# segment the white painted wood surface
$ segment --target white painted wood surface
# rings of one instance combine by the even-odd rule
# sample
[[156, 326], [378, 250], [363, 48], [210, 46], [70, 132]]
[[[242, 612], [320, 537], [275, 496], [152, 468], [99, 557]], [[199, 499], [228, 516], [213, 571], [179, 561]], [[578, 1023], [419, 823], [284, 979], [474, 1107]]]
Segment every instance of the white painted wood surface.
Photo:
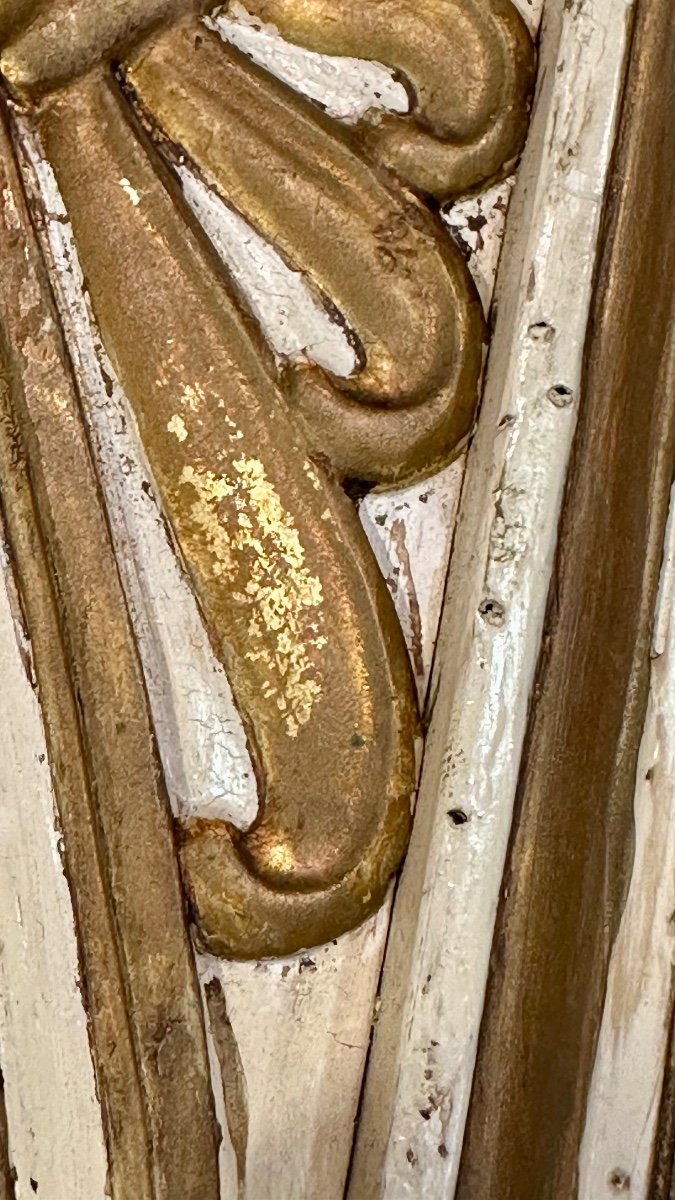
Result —
[[107, 1162], [82, 997], [71, 903], [61, 857], [62, 847], [29, 642], [23, 627], [20, 606], [5, 545], [0, 531], [0, 800], [0, 1062], [3, 1072], [11, 1162], [16, 1174], [16, 1200], [33, 1200], [36, 1194], [44, 1200], [104, 1200], [106, 1194]]
[[234, 0], [206, 18], [205, 23], [223, 38], [245, 53], [256, 63], [321, 105], [328, 114], [349, 123], [353, 123], [368, 110], [380, 108], [405, 114], [409, 108], [409, 96], [403, 84], [394, 80], [392, 73], [380, 64], [360, 59], [327, 56], [308, 51], [285, 42], [278, 34], [274, 26], [266, 24], [248, 13], [243, 5]]
[[468, 460], [431, 689], [433, 709], [413, 838], [397, 898], [351, 1182], [352, 1199], [453, 1196], [471, 1087], [494, 924], [511, 821], [529, 698], [538, 654], [576, 408], [598, 228], [624, 65], [629, 4], [621, 0], [591, 0], [582, 6], [551, 0], [545, 10], [538, 95], [530, 135], [513, 197], [498, 297], [498, 314], [478, 430]]
[[668, 1039], [675, 959], [673, 920], [675, 912], [675, 496], [673, 492], [666, 542], [653, 639], [649, 702], [638, 762], [634, 805], [635, 853], [628, 895], [610, 962], [603, 1016], [589, 1095], [579, 1165], [579, 1200], [609, 1200], [622, 1193], [634, 1200], [648, 1200], [651, 1159], [660, 1104]]

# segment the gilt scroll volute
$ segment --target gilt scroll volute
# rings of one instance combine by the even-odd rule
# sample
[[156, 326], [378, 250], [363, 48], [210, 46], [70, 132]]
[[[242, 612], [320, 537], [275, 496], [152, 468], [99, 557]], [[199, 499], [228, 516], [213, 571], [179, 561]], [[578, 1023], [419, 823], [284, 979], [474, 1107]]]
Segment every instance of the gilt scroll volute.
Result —
[[[338, 22], [324, 3], [262, 2], [251, 8], [293, 42], [331, 54], [368, 53], [404, 77], [412, 97], [409, 117], [379, 116], [346, 130], [217, 39], [186, 2], [99, 4], [58, 1], [0, 6], [3, 75], [13, 104], [27, 109], [63, 196], [102, 340], [134, 412], [158, 496], [216, 654], [226, 669], [246, 729], [259, 787], [260, 815], [243, 834], [221, 820], [183, 820], [176, 830], [182, 876], [197, 945], [219, 954], [242, 958], [286, 954], [338, 936], [377, 909], [405, 851], [415, 779], [416, 706], [405, 646], [389, 594], [344, 487], [348, 479], [382, 486], [411, 481], [448, 463], [468, 440], [474, 420], [486, 336], [480, 305], [462, 257], [443, 233], [426, 197], [444, 199], [495, 178], [514, 162], [525, 135], [532, 68], [532, 45], [512, 5], [495, 0], [347, 5]], [[62, 456], [58, 428], [44, 418], [50, 398], [37, 387], [31, 406], [23, 403], [25, 355], [4, 306], [2, 311], [12, 433], [2, 465], [2, 492], [20, 575], [29, 571], [19, 520], [24, 503], [46, 552], [37, 572], [54, 631], [48, 646], [35, 642], [36, 668], [55, 748], [68, 726], [86, 776], [80, 783], [94, 813], [91, 858], [78, 858], [77, 816], [64, 821], [67, 863], [75, 898], [98, 853], [111, 875], [100, 880], [126, 975], [136, 949], [154, 938], [152, 898], [129, 929], [131, 961], [119, 929], [121, 869], [134, 871], [123, 829], [145, 819], [162, 823], [165, 804], [140, 669], [75, 403], [67, 416], [82, 440], [80, 503], [101, 527], [89, 536], [73, 495], [41, 480], [46, 465]], [[184, 202], [170, 164], [186, 154], [214, 191], [277, 249], [345, 323], [358, 367], [346, 380], [307, 362], [278, 371], [259, 331]], [[173, 955], [183, 966], [188, 1051], [203, 1073], [195, 1090], [206, 1147], [210, 1138], [199, 1021], [167, 824], [158, 842], [144, 833], [137, 889], [163, 870], [175, 915]], [[117, 626], [123, 649], [91, 648], [77, 611], [87, 579], [93, 599]], [[175, 1174], [148, 1167], [147, 1195], [180, 1196]], [[122, 688], [130, 712], [120, 732], [98, 719]], [[100, 970], [101, 943], [82, 922], [79, 932], [87, 972]], [[144, 1034], [135, 1052], [141, 1110], [155, 1112], [143, 1058]], [[18, 199], [20, 237], [35, 255], [29, 220]], [[74, 700], [66, 714], [56, 706], [57, 676]], [[21, 191], [6, 138], [4, 156], [14, 192]], [[66, 786], [56, 767], [58, 804], [67, 806]], [[165, 1162], [164, 1134], [155, 1136], [157, 1164]], [[130, 746], [116, 742], [131, 729], [144, 731]], [[20, 469], [12, 459], [11, 440], [23, 446]], [[155, 985], [168, 988], [174, 965]], [[110, 1085], [111, 1112], [122, 1103]]]

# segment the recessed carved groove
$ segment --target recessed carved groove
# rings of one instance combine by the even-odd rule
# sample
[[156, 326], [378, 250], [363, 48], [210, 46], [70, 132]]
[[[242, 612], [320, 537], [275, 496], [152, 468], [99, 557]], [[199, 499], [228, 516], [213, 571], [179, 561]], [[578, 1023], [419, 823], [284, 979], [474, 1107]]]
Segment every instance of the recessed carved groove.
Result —
[[77, 920], [98, 1081], [106, 1124], [113, 1195], [138, 1200], [203, 1200], [217, 1194], [216, 1136], [199, 995], [185, 921], [171, 828], [147, 710], [144, 688], [84, 431], [4, 125], [0, 129], [0, 186], [4, 200], [4, 219], [0, 224], [0, 473], [3, 508], [30, 635]]
[[4, 1081], [0, 1070], [0, 1200], [16, 1200], [15, 1189], [15, 1179], [11, 1164], [11, 1152], [9, 1144], [6, 1111]]
[[340, 475], [380, 482], [402, 482], [445, 465], [460, 450], [472, 428], [484, 333], [479, 301], [460, 253], [421, 205], [382, 178], [351, 148], [349, 136], [305, 100], [249, 63], [244, 56], [192, 21], [168, 29], [140, 51], [126, 75], [142, 103], [168, 137], [196, 163], [215, 190], [337, 306], [363, 348], [364, 366], [348, 379], [340, 379], [311, 366], [290, 369], [286, 375], [293, 406], [303, 419], [312, 451], [327, 457]]
[[212, 978], [205, 985], [204, 990], [210, 1026], [222, 1080], [223, 1099], [229, 1134], [235, 1154], [237, 1166], [238, 1195], [245, 1196], [246, 1166], [249, 1126], [248, 1098], [245, 1072], [235, 1035], [227, 1010], [227, 1005], [221, 982], [218, 978]]
[[415, 189], [442, 199], [473, 189], [504, 172], [520, 153], [527, 129], [529, 95], [534, 79], [534, 56], [532, 43], [523, 21], [509, 0], [376, 0], [350, 0], [340, 6], [339, 21], [331, 0], [248, 0], [248, 10], [278, 28], [285, 39], [324, 54], [362, 56], [366, 47], [368, 56], [390, 68], [405, 80], [411, 92], [412, 110], [409, 116], [378, 114], [373, 120], [366, 116], [359, 128], [365, 145], [374, 156]]
[[409, 668], [395, 612], [351, 506], [339, 488], [312, 464], [265, 367], [268, 359], [214, 274], [215, 266], [204, 239], [193, 232], [172, 180], [161, 180], [114, 85], [98, 74], [54, 95], [40, 109], [39, 128], [71, 218], [92, 303], [115, 368], [135, 410], [150, 464], [215, 646], [230, 675], [237, 702], [248, 720], [264, 778], [263, 810], [253, 830], [240, 836], [219, 822], [188, 822], [183, 835], [182, 862], [203, 942], [213, 951], [248, 957], [287, 952], [332, 937], [377, 907], [405, 846], [414, 778], [412, 739], [415, 721]]

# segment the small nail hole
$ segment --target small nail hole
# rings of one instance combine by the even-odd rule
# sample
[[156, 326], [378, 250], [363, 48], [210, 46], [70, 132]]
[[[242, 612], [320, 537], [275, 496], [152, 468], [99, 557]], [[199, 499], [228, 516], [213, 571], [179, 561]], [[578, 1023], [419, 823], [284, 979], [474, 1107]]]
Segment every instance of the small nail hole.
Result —
[[460, 826], [468, 822], [469, 818], [467, 814], [462, 809], [453, 809], [448, 811], [447, 815], [456, 826]]
[[558, 384], [551, 387], [547, 394], [549, 400], [557, 407], [561, 408], [566, 407], [572, 402], [573, 394], [572, 389], [562, 384]]
[[504, 606], [496, 599], [490, 598], [484, 600], [479, 606], [479, 613], [487, 623], [496, 626], [500, 626], [504, 623], [505, 615]]
[[548, 321], [540, 321], [529, 326], [528, 331], [529, 337], [534, 341], [539, 342], [550, 343], [553, 339], [555, 335], [555, 329]]
[[629, 1191], [630, 1187], [630, 1177], [626, 1171], [620, 1168], [616, 1168], [608, 1175], [608, 1184], [615, 1193], [625, 1193]]

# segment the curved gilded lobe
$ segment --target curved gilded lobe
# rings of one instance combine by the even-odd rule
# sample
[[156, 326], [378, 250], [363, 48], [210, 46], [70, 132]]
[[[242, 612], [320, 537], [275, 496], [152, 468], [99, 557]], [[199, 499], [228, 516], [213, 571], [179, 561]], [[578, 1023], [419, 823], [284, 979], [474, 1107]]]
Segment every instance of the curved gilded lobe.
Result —
[[186, 921], [167, 801], [155, 748], [143, 680], [79, 408], [2, 115], [0, 119], [0, 481], [3, 515], [31, 646], [64, 847], [64, 862], [73, 896], [98, 1092], [104, 1121], [113, 1195], [138, 1200], [205, 1200], [218, 1194], [217, 1140], [200, 998]]
[[[468, 191], [504, 172], [518, 156], [527, 131], [529, 98], [534, 76], [534, 49], [526, 28], [511, 0], [344, 0], [336, 14], [334, 0], [249, 0], [248, 10], [276, 26], [285, 37], [315, 51], [335, 55], [368, 56], [395, 70], [409, 87], [412, 109], [409, 116], [381, 114], [361, 121], [361, 135], [370, 152], [413, 188], [441, 199]], [[77, 77], [99, 61], [123, 56], [138, 38], [178, 19], [185, 12], [209, 7], [203, 0], [110, 0], [106, 3], [78, 0], [23, 0], [23, 12], [37, 8], [35, 19], [4, 51], [2, 70], [18, 92], [35, 96]], [[4, 2], [0, 0], [0, 32]]]
[[89, 292], [107, 349], [133, 406], [154, 478], [209, 630], [248, 726], [263, 790], [260, 818], [244, 835], [216, 822], [193, 821], [183, 829], [182, 864], [203, 944], [215, 952], [244, 957], [286, 953], [337, 935], [377, 907], [405, 849], [414, 781], [413, 744], [415, 718], [408, 661], [393, 607], [353, 509], [339, 487], [308, 459], [304, 441], [270, 378], [263, 343], [256, 339], [217, 275], [217, 265], [199, 231], [194, 231], [171, 179], [162, 179], [115, 86], [97, 73], [53, 95], [39, 109], [39, 129], [71, 218]]
[[[417, 189], [445, 196], [499, 171], [518, 151], [525, 120], [532, 46], [511, 6], [498, 0], [381, 0], [347, 4], [337, 18], [323, 0], [254, 4], [293, 38], [309, 45], [323, 22], [316, 49], [358, 54], [367, 37], [369, 52], [405, 74], [416, 100], [410, 118], [379, 117], [351, 135], [190, 22], [171, 24], [201, 4], [186, 0], [43, 0], [31, 24], [9, 43], [1, 66], [15, 93], [36, 98], [66, 83], [39, 106], [39, 126], [73, 223], [85, 275], [104, 340], [132, 405], [160, 496], [210, 632], [248, 726], [262, 794], [260, 818], [246, 835], [217, 822], [191, 821], [181, 831], [181, 862], [203, 943], [213, 951], [245, 957], [287, 952], [337, 935], [377, 907], [405, 848], [414, 775], [412, 748], [415, 717], [408, 663], [391, 602], [351, 505], [316, 460], [328, 460], [330, 473], [389, 482], [407, 479], [447, 462], [471, 429], [481, 360], [482, 318], [467, 272], [420, 205], [393, 182], [389, 166]], [[275, 389], [264, 346], [228, 293], [212, 254], [110, 79], [90, 67], [118, 55], [132, 60], [130, 78], [150, 114], [186, 149], [225, 197], [341, 310], [360, 345], [360, 369], [347, 381], [310, 367], [288, 371], [290, 406]]]
[[351, 379], [339, 379], [311, 365], [290, 369], [287, 377], [295, 409], [302, 415], [312, 450], [327, 457], [339, 474], [379, 482], [401, 482], [445, 464], [458, 450], [472, 428], [482, 356], [483, 326], [480, 305], [461, 255], [419, 203], [383, 179], [352, 149], [347, 135], [321, 117], [316, 108], [250, 64], [242, 55], [190, 21], [166, 30], [139, 51], [128, 69], [128, 78], [143, 105], [170, 139], [199, 165], [208, 182], [336, 306], [359, 341], [362, 365]]
[[534, 77], [534, 49], [526, 27], [510, 0], [344, 0], [336, 14], [335, 0], [248, 0], [247, 8], [263, 20], [274, 24], [286, 39], [321, 53], [362, 57], [364, 53], [396, 71], [407, 84], [412, 98], [410, 116], [382, 114], [362, 122], [361, 129], [366, 145], [376, 157], [415, 189], [441, 199], [468, 191], [505, 172], [519, 154], [527, 132], [529, 99]]
[[16, 94], [35, 98], [84, 74], [98, 63], [119, 57], [140, 38], [178, 18], [186, 11], [209, 7], [200, 0], [48, 0], [0, 0], [0, 36], [12, 35], [2, 54], [2, 71]]

